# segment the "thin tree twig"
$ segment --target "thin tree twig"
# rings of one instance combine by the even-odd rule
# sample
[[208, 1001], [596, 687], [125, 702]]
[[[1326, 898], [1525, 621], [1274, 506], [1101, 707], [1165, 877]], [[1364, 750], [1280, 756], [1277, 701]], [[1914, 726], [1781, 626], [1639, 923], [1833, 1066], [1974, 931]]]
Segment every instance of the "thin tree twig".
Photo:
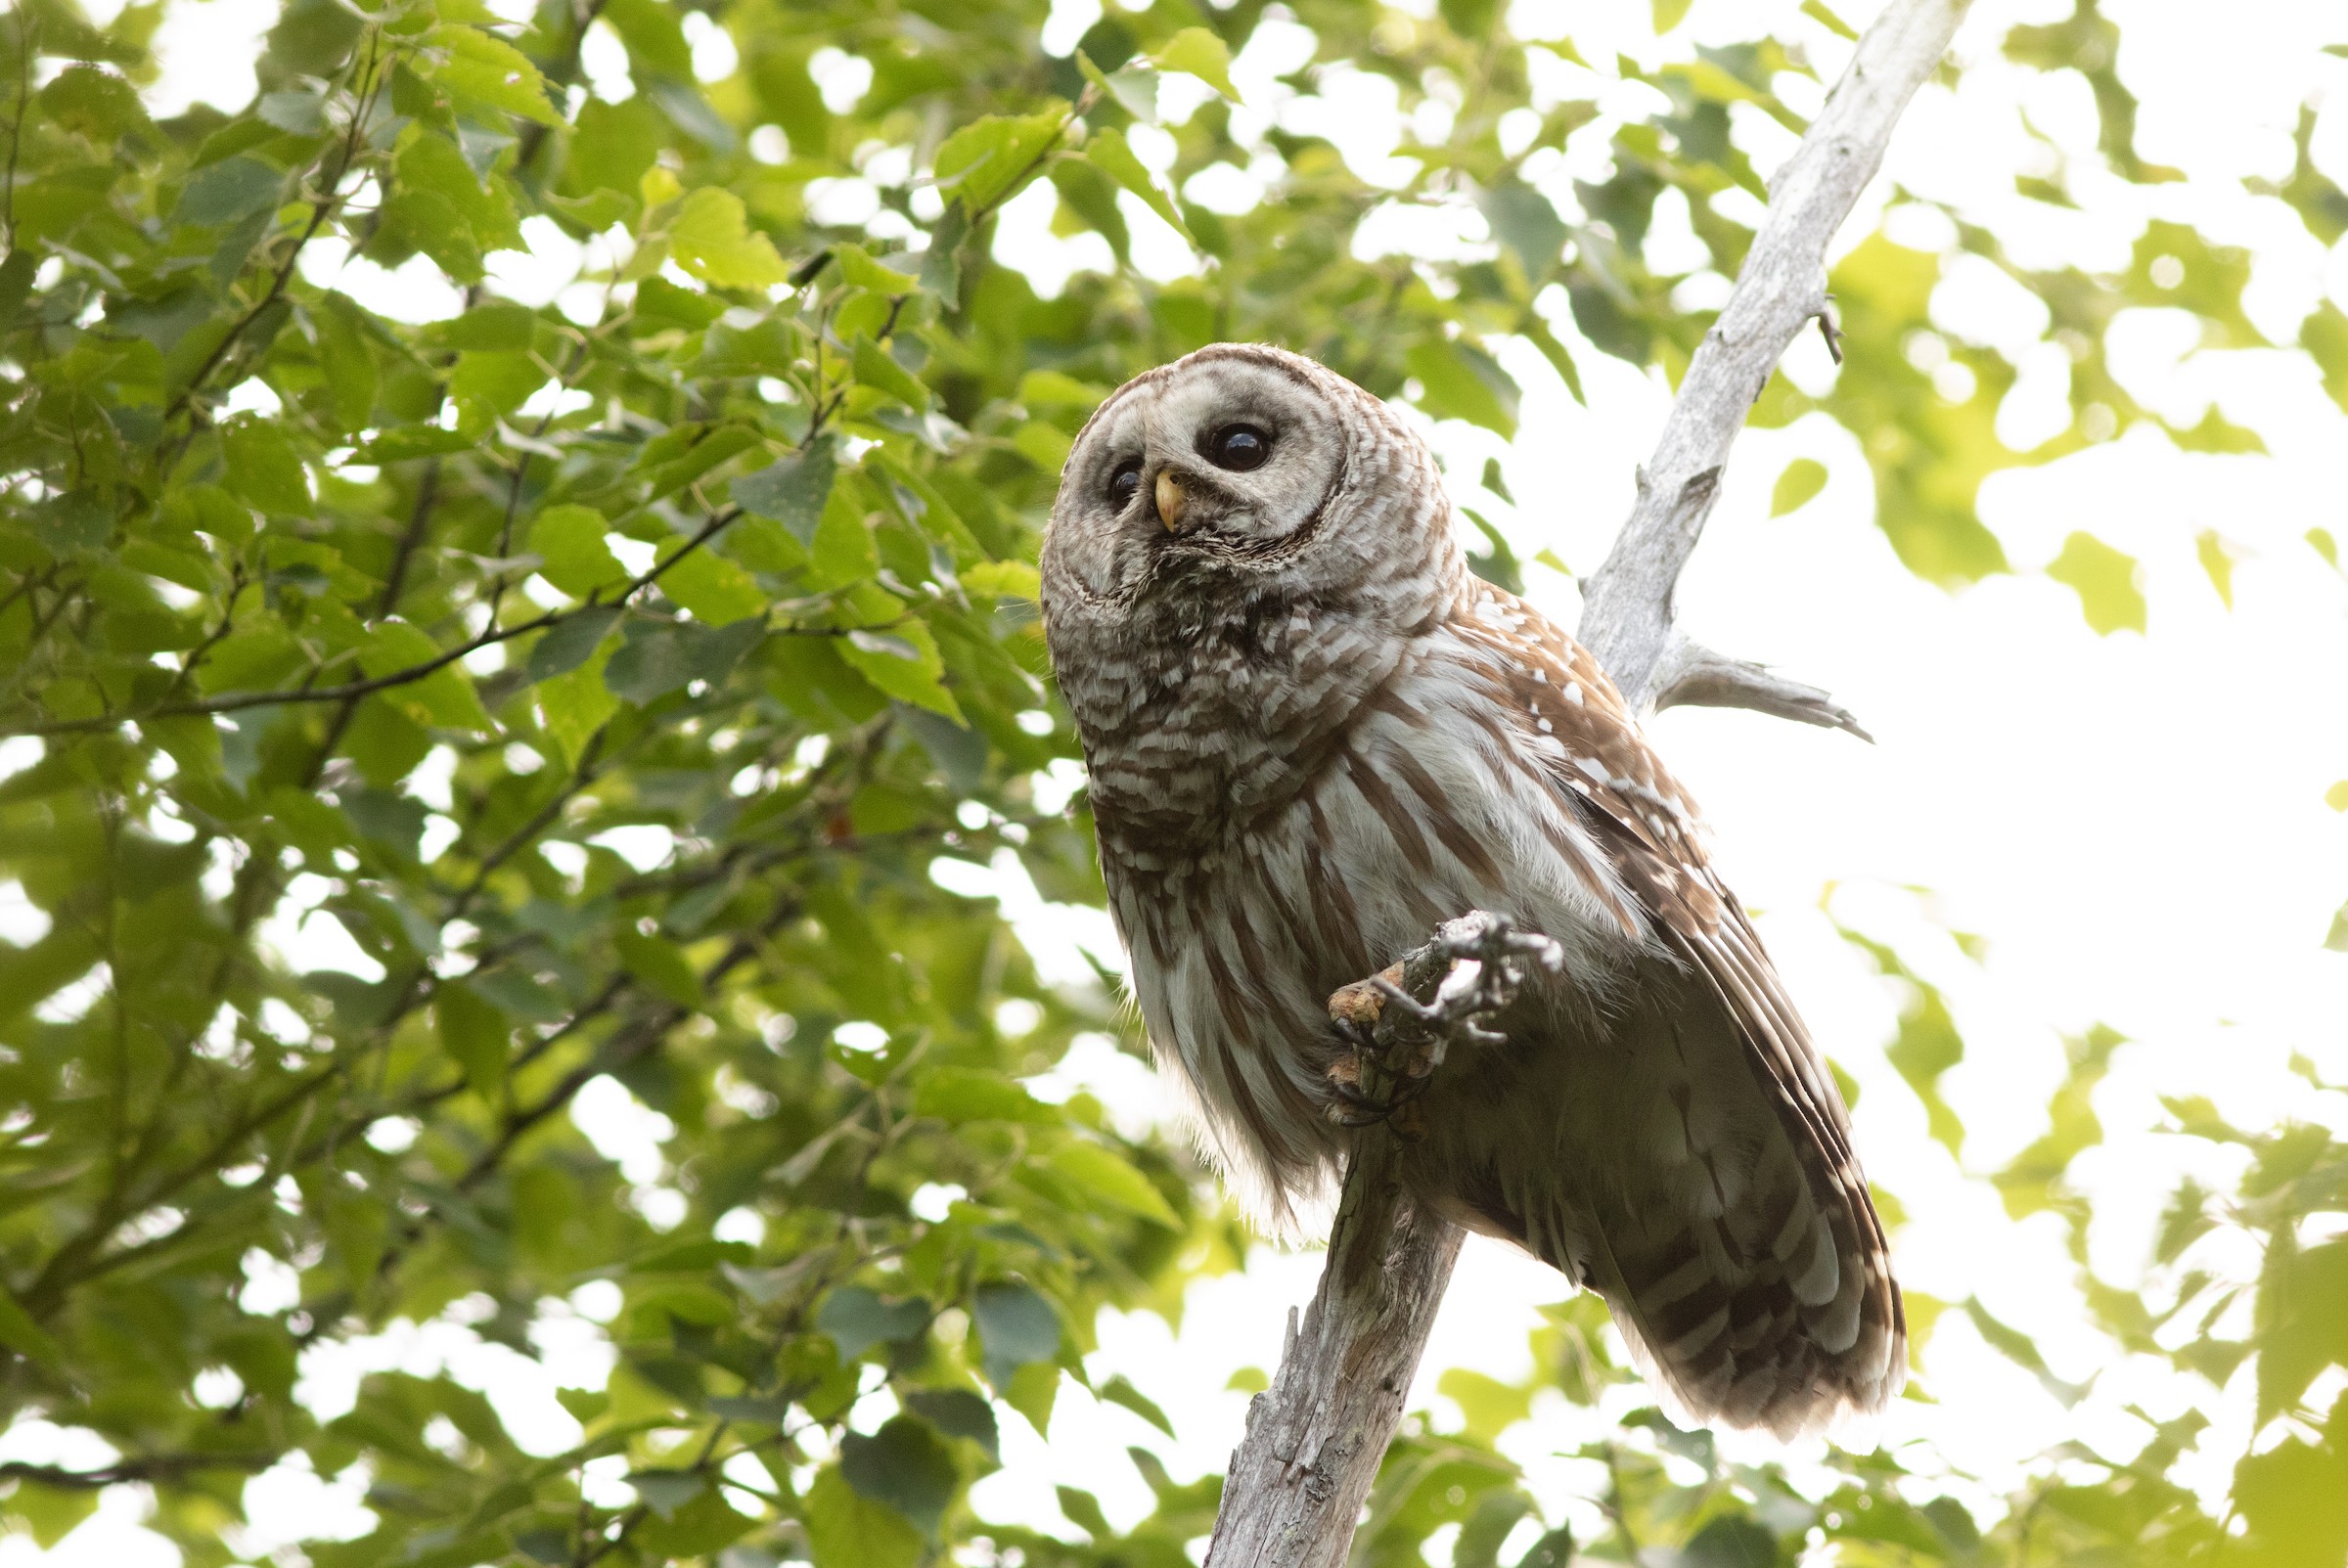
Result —
[[[1723, 700], [1777, 711], [1758, 699], [1766, 684], [1783, 705], [1798, 705], [1775, 677], [1721, 671], [1736, 661], [1690, 653], [1673, 672], [1673, 591], [1715, 499], [1730, 448], [1759, 391], [1796, 332], [1826, 313], [1824, 252], [1875, 169], [1902, 110], [1944, 54], [1968, 0], [1895, 0], [1861, 39], [1851, 65], [1774, 183], [1770, 210], [1747, 254], [1730, 300], [1691, 362], [1653, 458], [1642, 471], [1638, 502], [1609, 559], [1588, 585], [1580, 635], [1638, 710], [1678, 685], [1677, 700]], [[1358, 1130], [1323, 1277], [1309, 1312], [1292, 1324], [1275, 1382], [1251, 1404], [1246, 1434], [1233, 1456], [1206, 1560], [1208, 1568], [1341, 1568], [1364, 1504], [1391, 1438], [1464, 1237], [1458, 1226], [1416, 1207], [1399, 1184], [1393, 1131], [1381, 1122]], [[1820, 694], [1810, 693], [1802, 719], [1857, 727]]]
[[591, 612], [623, 605], [742, 515], [742, 509], [730, 506], [717, 513], [675, 553], [631, 580], [610, 601], [591, 597], [572, 608], [545, 613], [519, 624], [488, 630], [423, 662], [380, 676], [329, 686], [233, 694], [197, 701], [172, 703], [87, 719], [43, 722], [17, 726], [4, 734], [41, 736], [101, 731], [156, 718], [233, 712], [254, 707], [341, 701], [415, 683], [481, 649], [563, 624]]
[[16, 249], [17, 228], [14, 204], [24, 124], [29, 106], [34, 33], [28, 7], [21, 2], [15, 7], [19, 41], [20, 68], [4, 183], [0, 188], [0, 225], [4, 225], [6, 253], [13, 255]]

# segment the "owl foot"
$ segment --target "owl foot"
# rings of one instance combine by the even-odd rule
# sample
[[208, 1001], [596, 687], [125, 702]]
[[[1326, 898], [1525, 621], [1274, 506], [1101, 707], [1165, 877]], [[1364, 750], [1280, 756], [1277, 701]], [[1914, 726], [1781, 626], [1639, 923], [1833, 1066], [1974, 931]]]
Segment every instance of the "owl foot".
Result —
[[1410, 1038], [1381, 1040], [1377, 1025], [1393, 995], [1411, 1001], [1398, 987], [1404, 971], [1398, 963], [1371, 980], [1351, 984], [1332, 995], [1327, 1008], [1343, 1048], [1324, 1072], [1332, 1097], [1326, 1114], [1339, 1126], [1360, 1127], [1383, 1120], [1404, 1138], [1416, 1138], [1421, 1122], [1414, 1102], [1429, 1084], [1437, 1058], [1432, 1038], [1415, 1033]]
[[1506, 917], [1475, 912], [1442, 926], [1435, 939], [1377, 975], [1342, 987], [1329, 998], [1328, 1010], [1343, 1048], [1324, 1072], [1332, 1096], [1326, 1114], [1340, 1126], [1357, 1127], [1383, 1120], [1405, 1139], [1416, 1138], [1423, 1125], [1415, 1101], [1423, 1094], [1455, 1040], [1477, 1045], [1501, 1044], [1505, 1037], [1483, 1023], [1508, 1006], [1526, 976], [1528, 963], [1554, 971], [1562, 965], [1558, 945], [1539, 933], [1517, 931]]

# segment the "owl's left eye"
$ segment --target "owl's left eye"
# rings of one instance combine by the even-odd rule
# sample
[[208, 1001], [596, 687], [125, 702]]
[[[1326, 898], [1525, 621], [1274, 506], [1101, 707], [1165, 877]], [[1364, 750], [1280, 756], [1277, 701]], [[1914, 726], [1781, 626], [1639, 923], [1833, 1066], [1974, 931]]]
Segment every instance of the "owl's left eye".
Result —
[[1251, 425], [1239, 424], [1225, 426], [1215, 431], [1204, 445], [1205, 455], [1218, 467], [1230, 471], [1247, 471], [1259, 467], [1268, 459], [1271, 441], [1267, 432]]
[[1139, 460], [1129, 460], [1113, 470], [1107, 488], [1107, 496], [1112, 505], [1120, 509], [1129, 504], [1139, 490], [1142, 465]]

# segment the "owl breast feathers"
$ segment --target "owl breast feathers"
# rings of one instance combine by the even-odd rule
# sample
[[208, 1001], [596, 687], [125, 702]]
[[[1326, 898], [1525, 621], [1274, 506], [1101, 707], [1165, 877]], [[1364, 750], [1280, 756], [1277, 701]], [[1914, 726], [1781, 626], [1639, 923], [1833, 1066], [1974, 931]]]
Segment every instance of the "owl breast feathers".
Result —
[[1378, 970], [1469, 908], [1504, 912], [1563, 945], [1565, 968], [1504, 1017], [1507, 1045], [1452, 1054], [1420, 1103], [1426, 1132], [1403, 1152], [1405, 1179], [1421, 1199], [1468, 1227], [1512, 1240], [1603, 1296], [1648, 1376], [1683, 1416], [1794, 1435], [1882, 1406], [1902, 1384], [1902, 1304], [1837, 1092], [1744, 913], [1705, 861], [1693, 810], [1593, 658], [1539, 611], [1468, 572], [1430, 454], [1379, 401], [1315, 363], [1267, 346], [1220, 344], [1135, 379], [1101, 406], [1073, 447], [1042, 552], [1043, 613], [1056, 674], [1082, 736], [1111, 912], [1131, 955], [1133, 987], [1166, 1076], [1189, 1092], [1203, 1145], [1253, 1208], [1278, 1227], [1327, 1196], [1350, 1135], [1329, 1117], [1339, 1044], [1324, 1008], [1331, 991]]

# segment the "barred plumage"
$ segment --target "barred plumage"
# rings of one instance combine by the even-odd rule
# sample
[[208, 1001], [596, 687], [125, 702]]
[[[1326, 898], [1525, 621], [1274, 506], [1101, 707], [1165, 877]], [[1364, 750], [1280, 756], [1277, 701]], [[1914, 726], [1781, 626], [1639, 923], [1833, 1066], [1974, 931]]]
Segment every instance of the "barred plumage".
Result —
[[1452, 1056], [1420, 1103], [1426, 1131], [1405, 1159], [1413, 1188], [1465, 1225], [1516, 1242], [1604, 1296], [1651, 1377], [1684, 1414], [1790, 1435], [1884, 1403], [1903, 1379], [1901, 1302], [1838, 1096], [1743, 912], [1703, 859], [1694, 811], [1590, 655], [1536, 610], [1468, 572], [1432, 458], [1382, 403], [1308, 360], [1259, 345], [1220, 345], [1138, 378], [1105, 403], [1075, 443], [1043, 553], [1044, 611], [1055, 670], [1083, 737], [1111, 911], [1132, 956], [1133, 987], [1163, 1067], [1194, 1098], [1203, 1143], [1257, 1213], [1284, 1229], [1327, 1194], [1348, 1136], [1326, 1115], [1339, 1044], [1323, 1010], [1330, 992], [1381, 967], [1468, 908], [1503, 910], [1564, 946], [1564, 976], [1518, 1001], [1503, 1048]]

